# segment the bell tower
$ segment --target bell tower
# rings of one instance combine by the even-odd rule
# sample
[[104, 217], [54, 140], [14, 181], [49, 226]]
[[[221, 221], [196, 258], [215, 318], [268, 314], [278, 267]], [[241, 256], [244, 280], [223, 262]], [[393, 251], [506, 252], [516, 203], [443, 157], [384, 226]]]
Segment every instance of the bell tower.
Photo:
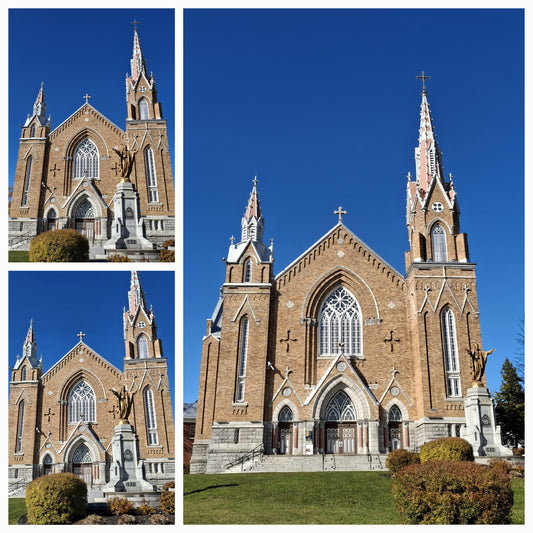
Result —
[[430, 78], [422, 73], [422, 94], [418, 145], [415, 149], [416, 176], [413, 180], [409, 173], [407, 185], [407, 225], [410, 248], [406, 255], [406, 278], [411, 304], [408, 308], [412, 342], [412, 353], [417, 402], [418, 424], [420, 428], [417, 437], [421, 443], [439, 437], [439, 423], [459, 428], [464, 418], [464, 397], [471, 384], [469, 350], [477, 343], [481, 344], [481, 336], [476, 287], [475, 264], [470, 262], [466, 233], [461, 233], [459, 222], [460, 212], [453, 178], [444, 179], [442, 155], [437, 144], [425, 83]]

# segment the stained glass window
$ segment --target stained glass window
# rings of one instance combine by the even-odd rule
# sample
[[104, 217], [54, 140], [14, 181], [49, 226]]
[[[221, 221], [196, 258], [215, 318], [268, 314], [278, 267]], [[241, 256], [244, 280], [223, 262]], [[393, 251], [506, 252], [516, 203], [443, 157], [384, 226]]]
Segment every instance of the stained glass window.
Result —
[[144, 389], [144, 398], [145, 408], [146, 422], [148, 434], [148, 445], [157, 445], [158, 443], [157, 427], [155, 413], [153, 391], [149, 388]]
[[32, 157], [29, 157], [27, 162], [26, 169], [24, 188], [23, 194], [22, 205], [23, 206], [27, 206], [28, 202], [28, 196], [30, 183], [32, 164]]
[[79, 204], [76, 210], [76, 215], [75, 213], [76, 218], [81, 219], [90, 219], [95, 217], [93, 208], [90, 202], [86, 199]]
[[236, 401], [244, 401], [244, 393], [246, 370], [248, 339], [249, 320], [246, 316], [241, 323], [241, 328], [239, 352], [238, 371]]
[[245, 262], [244, 269], [244, 282], [247, 283], [251, 281], [252, 267], [251, 259], [250, 261], [249, 259]]
[[69, 423], [75, 423], [82, 419], [85, 422], [95, 422], [95, 397], [93, 389], [84, 381], [79, 381], [72, 390], [69, 397]]
[[22, 450], [23, 431], [24, 419], [25, 403], [23, 400], [20, 404], [19, 408], [18, 427], [17, 436], [16, 449], [16, 453], [20, 453]]
[[149, 199], [150, 203], [154, 202], [158, 202], [158, 195], [156, 174], [155, 165], [154, 155], [153, 151], [151, 147], [147, 147], [145, 150], [145, 163], [147, 180]]
[[79, 143], [74, 152], [73, 174], [73, 178], [99, 178], [99, 156], [97, 146], [89, 139], [85, 139]]
[[293, 415], [292, 411], [288, 406], [284, 406], [280, 412], [279, 417], [279, 421], [282, 422], [291, 422], [293, 419]]
[[148, 348], [148, 343], [147, 339], [145, 335], [140, 335], [137, 341], [139, 358], [144, 359], [149, 357]]
[[147, 120], [150, 118], [149, 115], [149, 111], [148, 102], [146, 98], [142, 98], [139, 103], [140, 116], [140, 120]]
[[344, 391], [339, 391], [331, 398], [326, 411], [326, 421], [356, 421], [355, 411], [352, 402], [348, 396]]
[[433, 260], [436, 262], [447, 262], [447, 255], [446, 236], [444, 228], [439, 224], [435, 224], [431, 232], [432, 236], [433, 256]]
[[[319, 355], [336, 355], [341, 352], [347, 355], [361, 355], [361, 315], [358, 303], [353, 295], [344, 287], [341, 286], [335, 289], [328, 295], [321, 308], [319, 316]], [[342, 342], [342, 346], [338, 345]]]
[[459, 362], [456, 337], [455, 317], [451, 309], [447, 307], [442, 314], [442, 325], [445, 365], [447, 376], [448, 392], [448, 396], [461, 396], [461, 392], [459, 372]]
[[389, 411], [389, 421], [394, 422], [398, 422], [402, 420], [402, 417], [400, 409], [395, 405], [393, 405]]
[[92, 457], [90, 452], [88, 448], [85, 444], [81, 444], [76, 450], [73, 455], [72, 462], [77, 464], [84, 463], [92, 463]]

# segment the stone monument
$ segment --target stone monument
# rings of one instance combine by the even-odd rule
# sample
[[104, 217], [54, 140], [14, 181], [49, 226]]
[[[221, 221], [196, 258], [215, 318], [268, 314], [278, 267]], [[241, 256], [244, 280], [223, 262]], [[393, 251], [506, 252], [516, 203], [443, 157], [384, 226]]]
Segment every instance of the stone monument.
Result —
[[110, 469], [110, 480], [103, 488], [104, 493], [128, 493], [155, 492], [154, 487], [144, 479], [143, 462], [139, 459], [138, 438], [133, 427], [128, 420], [132, 405], [135, 392], [128, 392], [124, 384], [118, 392], [114, 389], [110, 390], [118, 399], [119, 422], [115, 427], [112, 439], [112, 463]]
[[121, 180], [117, 183], [115, 194], [113, 198], [114, 213], [110, 239], [104, 245], [104, 249], [108, 251], [115, 250], [154, 250], [155, 246], [145, 236], [143, 219], [140, 217], [139, 200], [134, 184], [129, 180], [135, 158], [136, 150], [129, 150], [125, 144], [122, 149], [114, 148], [120, 159]]
[[483, 378], [488, 355], [495, 350], [483, 351], [477, 343], [473, 349], [466, 349], [471, 359], [472, 387], [468, 388], [464, 402], [466, 425], [461, 436], [472, 445], [475, 456], [509, 456], [513, 453], [506, 447], [502, 445], [500, 426], [496, 424], [493, 402], [488, 390], [483, 384]]

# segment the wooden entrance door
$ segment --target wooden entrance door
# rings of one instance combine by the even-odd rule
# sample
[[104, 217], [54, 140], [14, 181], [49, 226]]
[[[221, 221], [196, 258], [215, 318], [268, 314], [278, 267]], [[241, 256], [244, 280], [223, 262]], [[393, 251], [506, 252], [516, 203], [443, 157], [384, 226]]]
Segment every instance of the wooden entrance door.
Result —
[[84, 480], [89, 488], [92, 484], [92, 464], [76, 463], [73, 466], [73, 473], [83, 480]]
[[76, 230], [83, 235], [90, 241], [94, 241], [94, 223], [95, 223], [94, 219], [76, 219]]
[[357, 454], [357, 449], [356, 441], [357, 433], [357, 424], [328, 422], [326, 426], [326, 453], [337, 454]]

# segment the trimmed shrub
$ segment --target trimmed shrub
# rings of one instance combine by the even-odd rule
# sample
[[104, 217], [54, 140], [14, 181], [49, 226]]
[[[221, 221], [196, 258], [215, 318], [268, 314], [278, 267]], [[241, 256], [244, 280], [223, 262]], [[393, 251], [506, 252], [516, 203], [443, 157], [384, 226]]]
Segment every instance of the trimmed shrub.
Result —
[[161, 246], [163, 247], [161, 248], [167, 249], [175, 246], [175, 239], [171, 239], [164, 241]]
[[156, 511], [155, 509], [147, 504], [144, 503], [140, 505], [135, 509], [136, 514], [141, 515], [151, 515], [155, 513]]
[[115, 255], [110, 255], [107, 257], [107, 261], [110, 262], [131, 262], [130, 258], [126, 255], [114, 254]]
[[393, 479], [392, 492], [398, 513], [403, 523], [412, 524], [508, 524], [511, 520], [511, 510], [513, 503], [513, 494], [508, 477], [492, 469], [472, 462], [460, 461], [439, 461], [435, 460], [417, 465], [409, 465], [397, 472]]
[[118, 525], [131, 525], [136, 523], [136, 521], [135, 517], [129, 514], [121, 514], [118, 519]]
[[398, 449], [389, 453], [386, 460], [386, 468], [393, 474], [409, 464], [420, 464], [420, 458], [418, 453], [412, 452], [402, 449]]
[[159, 261], [162, 262], [174, 262], [175, 260], [175, 251], [173, 250], [163, 250], [159, 252]]
[[160, 508], [163, 513], [171, 514], [175, 514], [175, 494], [174, 490], [175, 486], [175, 481], [171, 481], [166, 483], [163, 487], [163, 491], [160, 495]]
[[134, 506], [132, 502], [126, 498], [117, 497], [113, 497], [108, 499], [107, 504], [109, 511], [114, 515], [122, 515], [130, 513], [134, 511]]
[[48, 231], [33, 238], [30, 243], [29, 254], [29, 258], [30, 262], [78, 262], [89, 261], [89, 243], [86, 237], [85, 237], [73, 229], [61, 229], [63, 230]]
[[428, 461], [438, 460], [457, 461], [474, 461], [473, 448], [466, 440], [458, 437], [446, 437], [427, 442], [420, 448], [420, 462], [424, 463]]
[[87, 496], [87, 487], [84, 481], [72, 473], [59, 473], [40, 477], [28, 484], [26, 491], [26, 505], [29, 524], [69, 524], [86, 516]]
[[494, 470], [504, 475], [508, 476], [511, 470], [513, 469], [513, 465], [506, 461], [507, 460], [497, 459], [493, 459], [489, 460], [489, 466]]
[[154, 525], [167, 525], [171, 523], [171, 520], [168, 519], [166, 515], [162, 514], [155, 514], [151, 516], [151, 524]]

